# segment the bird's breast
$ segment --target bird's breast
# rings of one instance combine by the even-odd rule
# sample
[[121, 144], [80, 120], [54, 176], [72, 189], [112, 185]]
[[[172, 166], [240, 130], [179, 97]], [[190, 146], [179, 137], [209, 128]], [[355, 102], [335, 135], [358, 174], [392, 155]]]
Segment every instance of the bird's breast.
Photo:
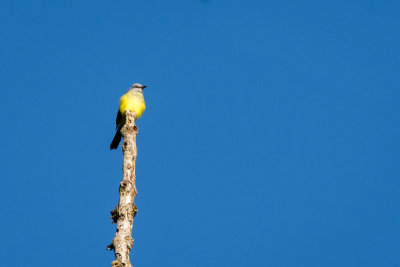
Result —
[[136, 92], [129, 92], [127, 93], [121, 97], [120, 102], [119, 111], [123, 114], [124, 114], [126, 110], [132, 111], [136, 113], [136, 118], [137, 120], [141, 116], [145, 109], [145, 103], [144, 99], [143, 94]]

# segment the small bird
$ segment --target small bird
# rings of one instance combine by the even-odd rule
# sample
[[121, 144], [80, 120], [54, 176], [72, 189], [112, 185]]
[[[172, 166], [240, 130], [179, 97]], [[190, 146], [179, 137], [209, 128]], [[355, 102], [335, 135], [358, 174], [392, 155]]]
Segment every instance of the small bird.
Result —
[[122, 135], [120, 131], [124, 125], [126, 120], [125, 115], [126, 110], [132, 111], [136, 113], [136, 120], [140, 118], [145, 109], [145, 103], [143, 95], [143, 89], [147, 87], [142, 85], [138, 83], [134, 83], [130, 88], [127, 93], [124, 94], [120, 99], [120, 103], [116, 119], [116, 132], [114, 137], [110, 145], [110, 150], [117, 148], [121, 140]]

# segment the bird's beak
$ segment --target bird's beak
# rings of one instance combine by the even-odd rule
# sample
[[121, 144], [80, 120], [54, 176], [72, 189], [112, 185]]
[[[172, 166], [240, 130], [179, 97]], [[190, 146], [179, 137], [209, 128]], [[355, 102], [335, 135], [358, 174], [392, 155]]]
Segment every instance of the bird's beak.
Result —
[[144, 89], [148, 86], [142, 86], [142, 89]]

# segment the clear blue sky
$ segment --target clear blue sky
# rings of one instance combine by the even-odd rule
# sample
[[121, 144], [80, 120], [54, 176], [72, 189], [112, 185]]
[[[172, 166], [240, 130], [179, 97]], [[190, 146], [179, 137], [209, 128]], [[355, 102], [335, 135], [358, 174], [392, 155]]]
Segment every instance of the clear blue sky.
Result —
[[3, 266], [109, 266], [115, 255], [105, 250], [116, 232], [109, 213], [118, 202], [118, 187], [122, 177], [122, 152], [110, 150], [119, 98], [134, 82], [145, 84], [146, 111], [138, 122], [137, 197], [138, 212], [133, 227], [134, 248], [131, 254], [134, 266], [231, 266], [400, 266], [400, 125], [399, 121], [400, 81], [400, 3], [396, 1], [263, 1], [182, 0], [172, 1], [2, 1], [0, 15], [1, 155], [1, 260]]

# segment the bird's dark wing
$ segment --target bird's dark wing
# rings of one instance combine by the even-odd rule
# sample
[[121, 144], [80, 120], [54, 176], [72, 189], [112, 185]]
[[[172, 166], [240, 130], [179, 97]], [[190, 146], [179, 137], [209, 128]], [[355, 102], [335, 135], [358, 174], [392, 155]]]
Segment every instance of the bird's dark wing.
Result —
[[116, 119], [116, 129], [117, 129], [122, 118], [122, 115], [118, 109], [118, 111]]

